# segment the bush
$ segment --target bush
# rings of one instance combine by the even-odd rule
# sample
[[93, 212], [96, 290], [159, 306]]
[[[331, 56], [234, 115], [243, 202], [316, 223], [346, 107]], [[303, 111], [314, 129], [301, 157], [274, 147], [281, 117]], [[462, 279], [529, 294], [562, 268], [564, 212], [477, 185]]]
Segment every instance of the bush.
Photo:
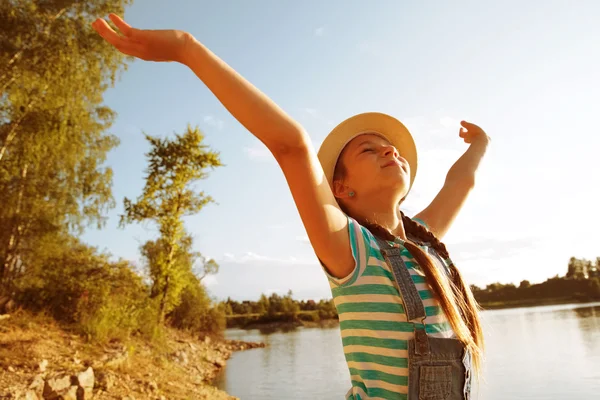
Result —
[[175, 328], [189, 331], [200, 334], [211, 335], [221, 335], [226, 326], [226, 311], [224, 306], [212, 304], [204, 288], [196, 277], [192, 276], [187, 287], [183, 290], [180, 302], [168, 316], [169, 321]]
[[314, 322], [319, 322], [321, 319], [318, 311], [312, 311], [308, 312], [299, 313], [297, 318], [303, 321]]
[[31, 268], [27, 272], [17, 283], [17, 300], [23, 306], [34, 311], [47, 310], [56, 320], [66, 323], [72, 323], [90, 338], [103, 341], [115, 338], [125, 338], [140, 328], [141, 317], [149, 305], [147, 288], [127, 262], [110, 262], [107, 255], [97, 254], [95, 249], [79, 243], [55, 253]]

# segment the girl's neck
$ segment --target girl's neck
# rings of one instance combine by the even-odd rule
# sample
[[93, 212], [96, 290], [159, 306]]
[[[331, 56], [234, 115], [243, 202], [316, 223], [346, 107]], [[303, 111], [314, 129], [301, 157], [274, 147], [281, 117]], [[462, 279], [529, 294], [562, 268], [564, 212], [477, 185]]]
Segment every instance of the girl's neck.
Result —
[[357, 204], [358, 208], [363, 210], [367, 209], [369, 212], [355, 212], [359, 220], [364, 220], [370, 223], [376, 224], [388, 230], [395, 236], [400, 238], [405, 241], [407, 240], [406, 234], [402, 220], [402, 215], [397, 203], [393, 204], [383, 204], [375, 204], [363, 205]]

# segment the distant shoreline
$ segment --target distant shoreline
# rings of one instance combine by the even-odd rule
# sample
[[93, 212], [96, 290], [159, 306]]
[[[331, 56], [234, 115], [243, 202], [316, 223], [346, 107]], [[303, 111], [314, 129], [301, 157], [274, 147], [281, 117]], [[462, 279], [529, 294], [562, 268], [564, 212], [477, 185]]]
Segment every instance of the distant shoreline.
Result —
[[[300, 319], [291, 320], [289, 316], [275, 321], [272, 317], [268, 322], [261, 322], [257, 317], [252, 322], [245, 324], [228, 324], [227, 329], [260, 330], [267, 333], [278, 331], [286, 331], [293, 330], [300, 327], [309, 328], [331, 328], [337, 326], [340, 321], [336, 318], [325, 319], [318, 321], [308, 321]], [[483, 311], [492, 310], [524, 308], [555, 305], [570, 304], [585, 304], [594, 301], [587, 299], [575, 298], [571, 296], [561, 297], [539, 299], [526, 299], [506, 301], [486, 302], [480, 304]], [[235, 319], [243, 319], [248, 317], [243, 315], [237, 315]]]
[[583, 298], [571, 296], [564, 297], [559, 297], [539, 299], [525, 299], [505, 301], [485, 302], [479, 303], [483, 310], [511, 309], [514, 308], [522, 308], [551, 305], [572, 304], [583, 304], [593, 302], [594, 299]]

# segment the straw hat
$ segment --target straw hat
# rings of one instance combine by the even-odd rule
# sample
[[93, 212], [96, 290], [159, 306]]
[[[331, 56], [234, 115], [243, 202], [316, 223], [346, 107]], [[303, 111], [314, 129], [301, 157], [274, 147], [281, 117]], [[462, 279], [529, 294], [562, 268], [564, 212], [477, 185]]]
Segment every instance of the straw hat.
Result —
[[374, 112], [369, 112], [356, 115], [345, 120], [335, 127], [324, 140], [318, 152], [318, 157], [321, 163], [330, 186], [332, 186], [334, 172], [337, 161], [342, 151], [347, 144], [356, 137], [362, 134], [377, 134], [387, 139], [397, 150], [400, 155], [408, 161], [410, 168], [410, 184], [409, 191], [413, 184], [417, 170], [417, 156], [416, 147], [412, 136], [406, 127], [398, 120], [386, 114]]

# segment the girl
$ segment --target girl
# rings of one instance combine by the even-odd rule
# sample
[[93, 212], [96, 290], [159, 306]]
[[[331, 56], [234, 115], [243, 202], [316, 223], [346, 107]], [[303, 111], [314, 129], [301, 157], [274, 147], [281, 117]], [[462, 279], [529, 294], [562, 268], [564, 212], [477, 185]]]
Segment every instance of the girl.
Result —
[[448, 172], [444, 186], [429, 206], [412, 219], [403, 214], [399, 207], [409, 191], [416, 175], [417, 155], [413, 139], [403, 124], [390, 116], [378, 113], [359, 114], [341, 123], [328, 135], [317, 155], [304, 129], [268, 98], [188, 33], [174, 30], [143, 30], [133, 28], [113, 13], [109, 17], [120, 31], [120, 36], [102, 19], [95, 20], [93, 28], [122, 53], [150, 61], [176, 61], [188, 66], [205, 84], [237, 120], [268, 147], [282, 169], [313, 248], [328, 278], [339, 316], [341, 335], [352, 384], [346, 399], [466, 399], [470, 398], [471, 372], [480, 366], [483, 340], [476, 302], [440, 239], [446, 234], [474, 184], [475, 173], [489, 143], [489, 138], [478, 126], [462, 121], [459, 135], [471, 146]]

